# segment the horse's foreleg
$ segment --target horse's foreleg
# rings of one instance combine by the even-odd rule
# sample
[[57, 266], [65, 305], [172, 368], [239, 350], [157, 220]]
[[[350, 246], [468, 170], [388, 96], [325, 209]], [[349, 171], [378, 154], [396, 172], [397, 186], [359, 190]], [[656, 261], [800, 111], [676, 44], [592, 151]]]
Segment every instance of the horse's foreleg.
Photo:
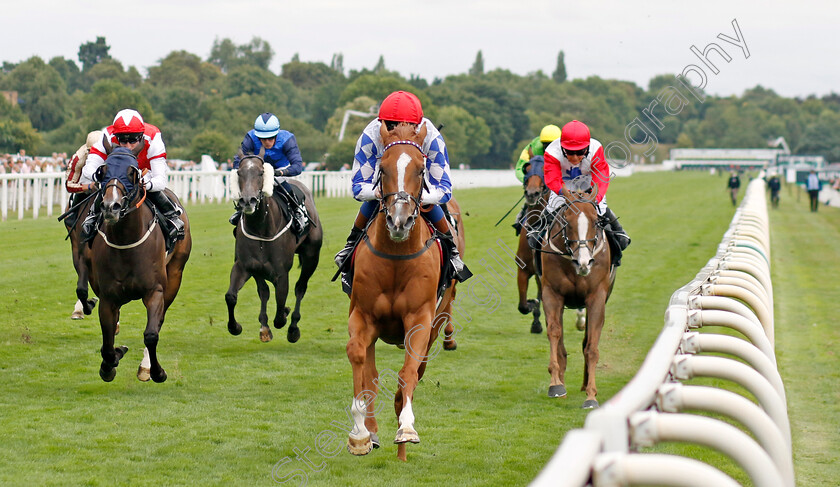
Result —
[[353, 399], [351, 405], [351, 411], [354, 422], [353, 430], [349, 434], [347, 447], [351, 454], [358, 455], [365, 455], [373, 449], [370, 431], [366, 428], [367, 405], [365, 389], [366, 361], [368, 354], [368, 348], [374, 345], [377, 337], [373, 334], [374, 326], [368, 325], [366, 317], [357, 311], [352, 310], [348, 322], [349, 339], [346, 348], [347, 356], [352, 368], [353, 380]]
[[143, 299], [144, 304], [147, 310], [147, 323], [144, 333], [144, 342], [145, 346], [148, 350], [150, 363], [150, 376], [153, 381], [160, 383], [165, 381], [167, 377], [166, 373], [158, 361], [156, 349], [159, 339], [159, 335], [164, 319], [164, 293], [161, 285], [146, 295]]
[[270, 291], [268, 286], [264, 279], [254, 276], [254, 279], [257, 287], [258, 295], [260, 299], [260, 311], [259, 315], [260, 331], [260, 340], [263, 342], [270, 342], [273, 338], [273, 334], [268, 326], [267, 305], [270, 295]]
[[[406, 335], [406, 349], [404, 365], [399, 373], [402, 396], [402, 407], [397, 411], [399, 426], [394, 442], [398, 444], [409, 443], [419, 443], [419, 436], [414, 427], [415, 418], [412, 405], [413, 393], [419, 381], [419, 371], [421, 363], [428, 359], [428, 352], [433, 331], [433, 309], [432, 312], [423, 312], [406, 315], [403, 323]], [[403, 446], [398, 451], [398, 456], [401, 460], [405, 460], [405, 450]]]
[[597, 364], [599, 359], [599, 343], [601, 334], [605, 319], [605, 299], [602, 293], [597, 293], [595, 297], [587, 301], [587, 322], [585, 334], [585, 339], [582, 347], [584, 358], [584, 366], [583, 383], [581, 389], [586, 392], [587, 398], [583, 405], [584, 408], [598, 407], [598, 403], [596, 399], [597, 391], [595, 376]]
[[517, 273], [517, 282], [519, 297], [518, 311], [522, 314], [529, 314], [532, 310], [531, 306], [528, 302], [527, 296], [528, 284], [531, 276], [526, 269], [518, 268]]
[[[286, 300], [288, 295], [289, 285], [289, 279], [288, 272], [284, 271], [281, 276], [277, 277], [273, 282], [275, 290], [276, 311], [274, 321], [274, 326], [279, 329], [285, 326], [290, 309], [286, 305]], [[293, 322], [287, 331], [287, 338], [290, 343], [294, 343], [298, 341], [300, 337], [300, 332], [297, 323]]]
[[378, 395], [379, 391], [378, 385], [379, 377], [375, 362], [375, 342], [367, 346], [365, 362], [364, 390], [372, 392], [372, 397], [368, 400], [365, 424], [371, 435], [371, 440], [373, 448], [379, 448], [380, 444], [378, 436], [378, 425], [375, 415], [376, 411], [375, 404], [375, 399]]
[[295, 305], [294, 310], [291, 315], [291, 327], [297, 328], [297, 324], [301, 318], [300, 309], [302, 300], [306, 292], [308, 286], [308, 282], [316, 270], [319, 260], [319, 256], [320, 246], [312, 248], [316, 246], [310, 244], [300, 253], [298, 258], [301, 265], [300, 274], [295, 285]]
[[541, 311], [540, 310], [540, 305], [542, 301], [542, 286], [540, 278], [536, 275], [535, 278], [537, 289], [537, 295], [536, 300], [533, 301], [533, 319], [531, 329], [531, 333], [538, 334], [542, 332], [542, 326], [540, 322]]
[[119, 361], [127, 351], [127, 347], [122, 346], [117, 348], [114, 347], [114, 342], [116, 323], [118, 312], [118, 308], [114, 303], [104, 301], [100, 304], [99, 313], [99, 318], [103, 341], [101, 351], [102, 361], [99, 372], [100, 376], [104, 381], [109, 382], [114, 379]]
[[548, 393], [549, 397], [563, 397], [567, 394], [564, 384], [564, 377], [566, 366], [566, 351], [563, 342], [563, 328], [562, 321], [564, 308], [564, 300], [562, 296], [557, 295], [554, 291], [549, 289], [544, 294], [543, 307], [545, 311], [546, 319], [547, 335], [550, 347], [550, 357], [548, 370], [551, 378]]
[[233, 265], [230, 276], [230, 283], [229, 288], [225, 295], [225, 299], [228, 310], [228, 330], [233, 335], [238, 335], [242, 332], [242, 328], [235, 318], [234, 310], [237, 303], [237, 299], [238, 293], [244, 285], [247, 280], [250, 276], [237, 261]]

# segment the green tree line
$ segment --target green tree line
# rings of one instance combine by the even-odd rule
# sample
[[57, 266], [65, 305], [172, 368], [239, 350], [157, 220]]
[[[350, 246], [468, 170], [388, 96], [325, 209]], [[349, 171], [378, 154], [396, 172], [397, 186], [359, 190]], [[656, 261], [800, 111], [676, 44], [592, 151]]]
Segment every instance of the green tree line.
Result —
[[[17, 105], [0, 96], [0, 152], [15, 152], [24, 148], [29, 154], [72, 153], [85, 139], [86, 132], [109, 125], [117, 110], [131, 106], [162, 130], [170, 158], [197, 160], [204, 153], [221, 162], [231, 158], [258, 113], [269, 111], [278, 115], [282, 127], [295, 133], [305, 161], [323, 161], [332, 170], [351, 161], [356, 138], [370, 119], [351, 117], [343, 141], [337, 140], [345, 110], [375, 111], [377, 103], [395, 89], [410, 90], [420, 96], [426, 115], [443, 129], [454, 167], [464, 163], [474, 168], [508, 168], [515, 161], [522, 147], [547, 123], [561, 125], [575, 118], [587, 122], [594, 136], [605, 143], [619, 139], [642, 149], [657, 147], [660, 160], [666, 147], [766, 147], [768, 140], [784, 136], [794, 153], [823, 155], [831, 161], [840, 161], [840, 95], [789, 99], [759, 85], [738, 96], [692, 96], [673, 74], [656, 75], [644, 89], [631, 82], [593, 77], [567, 80], [563, 50], [558, 53], [556, 70], [550, 75], [537, 71], [521, 76], [504, 69], [485, 71], [481, 50], [465, 73], [431, 80], [388, 70], [382, 56], [373, 68], [345, 71], [342, 54], [336, 53], [329, 64], [301, 61], [296, 53], [276, 74], [268, 69], [275, 54], [268, 42], [255, 36], [248, 44], [237, 45], [229, 39], [215, 39], [207, 59], [185, 51], [173, 51], [149, 69], [144, 78], [134, 66], [127, 67], [111, 56], [105, 37], [80, 45], [77, 61], [57, 56], [46, 62], [37, 55], [17, 64], [4, 61], [0, 73], [0, 90], [17, 92]], [[665, 101], [665, 94], [681, 90], [679, 111]]]

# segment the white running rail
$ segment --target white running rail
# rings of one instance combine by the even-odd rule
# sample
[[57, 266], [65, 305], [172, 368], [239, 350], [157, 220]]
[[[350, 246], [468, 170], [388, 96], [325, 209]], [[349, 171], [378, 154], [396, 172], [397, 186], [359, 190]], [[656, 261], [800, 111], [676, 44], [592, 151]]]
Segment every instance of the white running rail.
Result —
[[[33, 173], [29, 174], [0, 174], [0, 220], [7, 220], [10, 214], [16, 213], [19, 220], [31, 214], [32, 218], [38, 218], [43, 209], [49, 217], [55, 212], [61, 213], [66, 205], [69, 196], [64, 187], [64, 173]], [[169, 171], [168, 176], [168, 186], [186, 204], [227, 201], [230, 199], [230, 180], [228, 171]], [[307, 171], [293, 178], [301, 181], [308, 186], [316, 197], [352, 197], [352, 172]], [[451, 170], [453, 189], [517, 186], [520, 184], [511, 170]]]
[[[685, 442], [711, 447], [730, 457], [758, 487], [795, 485], [789, 424], [784, 387], [776, 365], [774, 350], [773, 294], [770, 276], [770, 245], [764, 181], [759, 177], [752, 181], [715, 255], [691, 282], [674, 292], [665, 314], [665, 326], [634, 378], [617, 394], [587, 416], [584, 428], [571, 431], [531, 486], [609, 487], [630, 485], [719, 486], [739, 485], [729, 476], [695, 459], [654, 453], [640, 453], [638, 449], [662, 442]], [[730, 391], [682, 383], [694, 377], [713, 377], [733, 381], [751, 393], [758, 403]], [[732, 419], [740, 428], [710, 416], [689, 414], [684, 411], [706, 411]], [[746, 339], [714, 333], [720, 326], [739, 331]], [[741, 360], [720, 356], [731, 355]]]

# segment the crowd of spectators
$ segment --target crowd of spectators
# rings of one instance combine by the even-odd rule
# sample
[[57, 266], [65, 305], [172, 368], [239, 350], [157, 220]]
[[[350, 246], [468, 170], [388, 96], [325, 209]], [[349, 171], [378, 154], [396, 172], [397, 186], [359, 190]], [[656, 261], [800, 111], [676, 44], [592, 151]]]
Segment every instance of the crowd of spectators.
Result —
[[[0, 154], [0, 174], [57, 173], [63, 173], [70, 159], [66, 153], [54, 153], [50, 156], [28, 156], [22, 149], [19, 153], [11, 154]], [[202, 170], [202, 165], [200, 162], [183, 160], [175, 160], [171, 159], [166, 161], [170, 171], [195, 171]], [[219, 170], [226, 170], [230, 167], [228, 162], [224, 162], [216, 165]]]

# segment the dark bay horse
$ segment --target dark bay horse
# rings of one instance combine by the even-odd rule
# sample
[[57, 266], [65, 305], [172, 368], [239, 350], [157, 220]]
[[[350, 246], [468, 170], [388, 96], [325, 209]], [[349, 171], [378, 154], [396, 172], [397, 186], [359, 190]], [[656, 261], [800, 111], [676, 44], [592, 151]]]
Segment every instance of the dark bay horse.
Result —
[[[120, 307], [131, 301], [141, 299], [147, 311], [147, 322], [144, 332], [144, 343], [148, 357], [144, 356], [144, 362], [148, 362], [148, 370], [142, 364], [137, 376], [141, 380], [165, 381], [167, 377], [157, 358], [156, 348], [166, 311], [174, 300], [180, 287], [183, 271], [191, 251], [191, 237], [189, 223], [185, 210], [180, 216], [185, 225], [185, 238], [178, 241], [170, 253], [166, 254], [164, 237], [153, 211], [144, 201], [146, 193], [136, 159], [129, 151], [118, 148], [107, 158], [105, 175], [101, 180], [103, 223], [91, 243], [88, 263], [90, 286], [99, 298], [99, 316], [103, 339], [101, 354], [103, 358], [99, 373], [102, 379], [109, 383], [115, 377], [117, 365], [128, 349], [123, 346], [114, 348], [114, 339]], [[78, 297], [84, 303], [87, 298], [87, 282], [83, 288], [77, 288]], [[180, 202], [171, 191], [166, 190], [168, 196], [180, 206]]]
[[597, 408], [595, 374], [599, 355], [598, 346], [605, 317], [605, 305], [611, 293], [615, 279], [615, 268], [611, 266], [610, 248], [603, 229], [597, 226], [597, 209], [591, 194], [563, 191], [567, 202], [559, 210], [557, 217], [550, 226], [541, 254], [543, 273], [542, 277], [543, 305], [546, 315], [548, 337], [550, 345], [549, 371], [551, 378], [548, 393], [549, 397], [564, 397], [566, 393], [564, 382], [567, 355], [563, 340], [563, 308], [586, 309], [585, 333], [582, 346], [585, 363], [582, 390], [587, 393], [582, 408]]
[[274, 338], [268, 324], [267, 307], [270, 291], [266, 281], [270, 281], [275, 289], [276, 312], [273, 323], [275, 328], [279, 329], [286, 325], [289, 308], [285, 306], [289, 288], [289, 272], [292, 267], [295, 254], [298, 254], [301, 268], [295, 287], [295, 306], [287, 336], [288, 342], [295, 343], [300, 337], [299, 323], [301, 302], [306, 291], [308, 282], [318, 266], [323, 235], [317, 211], [310, 190], [300, 182], [293, 180], [288, 182], [303, 191], [311, 223], [309, 231], [299, 242], [291, 230], [292, 220], [285, 215], [276, 198], [272, 196], [274, 188], [274, 168], [258, 156], [244, 156], [235, 174], [234, 193], [243, 213], [236, 228], [235, 259], [230, 276], [230, 286], [225, 295], [229, 316], [228, 329], [231, 334], [240, 335], [242, 328], [235, 318], [234, 310], [237, 303], [238, 293], [251, 276], [255, 280], [261, 303], [259, 318], [260, 326], [260, 338], [264, 343]]
[[[68, 237], [71, 243], [71, 251], [74, 268], [77, 274], [77, 289], [88, 288], [88, 269], [90, 246], [79, 244], [81, 233], [82, 222], [93, 204], [96, 194], [85, 195], [79, 193], [70, 203], [75, 209], [68, 207], [67, 211], [58, 218], [63, 221], [68, 232]], [[90, 315], [97, 301], [96, 297], [83, 300], [77, 300], [71, 319], [83, 319], [85, 315]], [[73, 216], [70, 216], [71, 208]]]
[[530, 160], [525, 172], [523, 186], [527, 209], [521, 220], [521, 225], [526, 231], [520, 231], [518, 246], [516, 254], [517, 262], [524, 262], [524, 268], [518, 265], [517, 280], [519, 295], [518, 311], [523, 314], [534, 314], [530, 332], [537, 334], [542, 333], [542, 326], [540, 322], [541, 284], [538, 276], [535, 280], [537, 288], [537, 299], [528, 299], [528, 286], [530, 281], [536, 274], [533, 249], [528, 245], [526, 229], [536, 227], [541, 213], [547, 202], [549, 195], [549, 190], [544, 181], [544, 156], [535, 156]]
[[[368, 226], [368, 232], [356, 253], [348, 324], [350, 337], [345, 350], [352, 367], [354, 398], [351, 405], [354, 427], [348, 438], [348, 450], [355, 455], [364, 455], [379, 446], [378, 425], [375, 417], [374, 400], [379, 390], [380, 382], [375, 361], [375, 344], [378, 339], [390, 344], [405, 345], [404, 366], [400, 369], [394, 404], [399, 426], [394, 442], [398, 444], [398, 458], [406, 460], [405, 443], [419, 443], [419, 436], [414, 427], [413, 397], [415, 389], [429, 361], [440, 349], [431, 350], [442, 327], [450, 334], [451, 305], [455, 295], [454, 281], [437, 303], [437, 292], [441, 269], [441, 254], [434, 242], [433, 232], [419, 214], [426, 167], [422, 144], [427, 132], [423, 125], [417, 133], [413, 125], [402, 123], [390, 130], [382, 123], [381, 134], [385, 147], [380, 166], [381, 201], [379, 211]], [[459, 220], [456, 242], [462, 255], [464, 250], [463, 225]], [[452, 213], [461, 213], [457, 203], [452, 199], [447, 203]]]

